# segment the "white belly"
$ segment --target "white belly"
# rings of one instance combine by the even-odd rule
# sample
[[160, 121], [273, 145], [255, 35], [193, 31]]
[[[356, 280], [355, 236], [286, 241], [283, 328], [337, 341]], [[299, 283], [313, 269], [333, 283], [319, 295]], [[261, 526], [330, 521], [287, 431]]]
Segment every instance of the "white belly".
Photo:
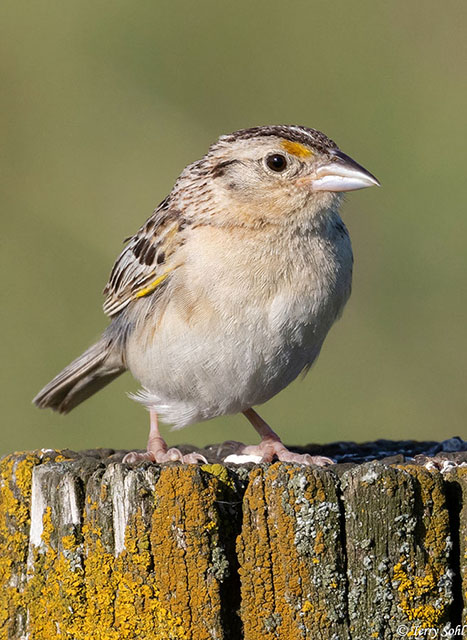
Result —
[[[168, 301], [161, 316], [133, 331], [128, 341], [126, 355], [128, 368], [143, 387], [137, 398], [147, 406], [156, 410], [164, 421], [173, 424], [175, 428], [221, 415], [237, 413], [268, 400], [294, 380], [304, 368], [311, 365], [317, 356], [327, 332], [341, 311], [350, 291], [351, 263], [334, 266], [316, 278], [316, 263], [310, 265], [310, 273], [305, 273], [301, 266], [294, 281], [289, 278], [279, 279], [269, 288], [263, 287], [252, 275], [252, 265], [239, 265], [237, 270], [225, 270], [225, 263], [217, 257], [210, 272], [205, 265], [187, 265], [187, 273], [179, 272], [178, 279], [167, 293]], [[187, 279], [188, 274], [211, 273], [209, 287], [203, 277]]]

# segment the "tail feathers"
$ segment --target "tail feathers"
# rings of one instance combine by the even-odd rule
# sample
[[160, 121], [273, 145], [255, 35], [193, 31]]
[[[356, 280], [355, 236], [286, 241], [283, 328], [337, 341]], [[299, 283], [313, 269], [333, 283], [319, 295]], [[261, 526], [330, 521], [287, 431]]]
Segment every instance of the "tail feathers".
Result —
[[116, 357], [110, 350], [108, 340], [102, 339], [86, 351], [69, 365], [41, 390], [33, 401], [39, 408], [50, 408], [61, 413], [67, 413], [79, 404], [102, 388], [124, 372], [125, 368], [120, 357]]

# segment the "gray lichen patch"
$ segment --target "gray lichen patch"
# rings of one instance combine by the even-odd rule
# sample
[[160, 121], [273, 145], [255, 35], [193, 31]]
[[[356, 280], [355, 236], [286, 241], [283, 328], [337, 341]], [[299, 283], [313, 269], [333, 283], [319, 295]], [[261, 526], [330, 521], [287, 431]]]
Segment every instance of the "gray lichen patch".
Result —
[[258, 469], [252, 473], [244, 501], [244, 522], [239, 544], [240, 573], [242, 581], [242, 617], [247, 638], [331, 638], [334, 634], [344, 639], [348, 637], [346, 610], [346, 587], [345, 564], [341, 540], [341, 518], [334, 474], [327, 470], [300, 467], [278, 463], [266, 469]]
[[467, 625], [467, 464], [449, 469], [445, 476], [448, 493], [448, 503], [450, 508], [451, 524], [451, 539], [453, 544], [452, 563], [453, 581], [456, 587], [454, 597], [452, 620], [461, 625]]
[[441, 629], [448, 619], [449, 608], [452, 601], [452, 577], [449, 572], [449, 526], [446, 502], [440, 475], [417, 466], [390, 467], [377, 462], [371, 462], [352, 469], [342, 476], [349, 588], [349, 615], [354, 638], [363, 639], [370, 637], [393, 638], [399, 624], [407, 624], [409, 629], [416, 625], [421, 628]]

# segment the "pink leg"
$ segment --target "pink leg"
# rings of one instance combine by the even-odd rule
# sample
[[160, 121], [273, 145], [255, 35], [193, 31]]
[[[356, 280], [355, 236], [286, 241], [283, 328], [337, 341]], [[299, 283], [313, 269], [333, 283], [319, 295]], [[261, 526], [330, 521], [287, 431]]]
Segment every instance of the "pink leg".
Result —
[[282, 442], [280, 438], [258, 414], [251, 408], [243, 412], [246, 417], [261, 437], [261, 441], [259, 445], [240, 445], [236, 455], [242, 455], [261, 456], [261, 462], [271, 462], [275, 456], [279, 461], [296, 463], [308, 465], [315, 464], [313, 465], [323, 466], [334, 463], [332, 459], [322, 456], [312, 456], [308, 454], [300, 454], [289, 451]]
[[147, 451], [143, 453], [137, 452], [131, 452], [125, 455], [123, 459], [123, 463], [133, 463], [145, 460], [160, 463], [176, 461], [184, 463], [195, 463], [200, 462], [207, 463], [206, 458], [200, 454], [195, 452], [184, 455], [176, 448], [168, 448], [166, 443], [160, 434], [158, 422], [158, 417], [156, 411], [150, 410], [150, 430], [147, 447]]

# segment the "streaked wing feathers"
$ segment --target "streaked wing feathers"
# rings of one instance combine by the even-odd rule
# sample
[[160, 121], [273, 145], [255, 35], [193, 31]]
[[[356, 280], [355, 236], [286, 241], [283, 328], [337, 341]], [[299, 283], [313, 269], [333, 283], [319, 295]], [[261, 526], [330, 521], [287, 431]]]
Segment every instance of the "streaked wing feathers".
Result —
[[179, 232], [183, 229], [187, 222], [179, 212], [170, 209], [167, 198], [135, 235], [130, 238], [127, 245], [117, 259], [110, 275], [109, 280], [104, 290], [106, 297], [103, 307], [106, 314], [113, 316], [135, 299], [151, 293], [164, 281], [171, 270], [167, 265], [168, 258], [182, 242]]

